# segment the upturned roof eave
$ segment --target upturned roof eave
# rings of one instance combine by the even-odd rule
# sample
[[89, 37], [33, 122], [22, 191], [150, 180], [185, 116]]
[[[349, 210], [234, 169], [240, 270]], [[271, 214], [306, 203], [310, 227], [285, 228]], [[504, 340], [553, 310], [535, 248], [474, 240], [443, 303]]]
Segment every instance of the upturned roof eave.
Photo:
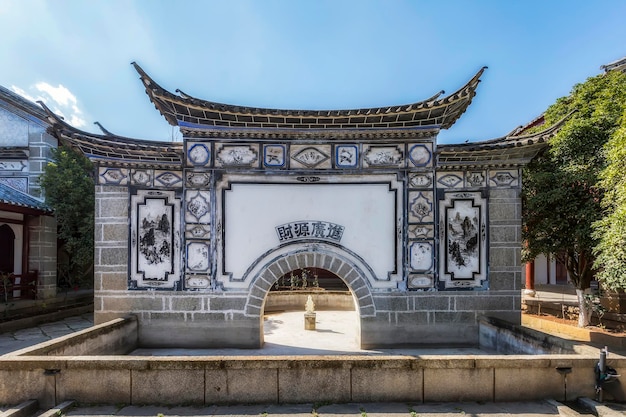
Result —
[[172, 143], [130, 138], [110, 134], [102, 135], [89, 133], [76, 128], [68, 124], [55, 114], [44, 104], [40, 102], [46, 113], [51, 126], [52, 133], [64, 144], [78, 150], [94, 163], [104, 164], [124, 164], [165, 168], [180, 167], [183, 159], [183, 144], [179, 142]]
[[[202, 119], [214, 123], [226, 120], [234, 122], [233, 115], [244, 117], [256, 117], [262, 119], [267, 117], [288, 118], [299, 118], [314, 119], [309, 122], [303, 122], [296, 127], [303, 125], [314, 125], [318, 128], [325, 129], [325, 123], [321, 119], [334, 118], [373, 118], [380, 116], [389, 119], [398, 114], [398, 119], [404, 119], [408, 115], [412, 115], [411, 121], [415, 127], [419, 125], [422, 119], [416, 118], [418, 113], [426, 115], [423, 125], [436, 125], [444, 129], [450, 128], [466, 110], [473, 98], [481, 76], [487, 67], [482, 68], [463, 86], [453, 93], [443, 98], [439, 98], [443, 91], [425, 100], [409, 104], [370, 108], [338, 110], [292, 110], [263, 108], [231, 105], [198, 99], [178, 90], [178, 96], [160, 86], [137, 64], [131, 63], [139, 74], [149, 98], [163, 117], [173, 126], [180, 126], [182, 122], [188, 123], [190, 118], [196, 118], [198, 125], [213, 127], [210, 123], [201, 123]], [[210, 113], [212, 118], [193, 116], [193, 110]], [[268, 123], [261, 128], [280, 128], [280, 123]], [[365, 121], [361, 126], [354, 127], [367, 129], [370, 123]], [[237, 130], [238, 126], [230, 126], [230, 122], [223, 125]], [[176, 108], [185, 109], [187, 114], [180, 113]], [[381, 122], [379, 126], [370, 126], [386, 128], [382, 125], [388, 122]], [[433, 110], [437, 110], [436, 114], [431, 117]], [[334, 129], [337, 124], [331, 123]], [[235, 124], [242, 124], [237, 120]], [[399, 127], [396, 125], [388, 127]]]

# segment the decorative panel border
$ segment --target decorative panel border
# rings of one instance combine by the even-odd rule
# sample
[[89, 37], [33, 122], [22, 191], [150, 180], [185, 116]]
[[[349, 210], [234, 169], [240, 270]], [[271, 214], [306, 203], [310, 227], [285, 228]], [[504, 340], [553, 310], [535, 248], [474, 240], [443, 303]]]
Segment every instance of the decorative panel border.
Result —
[[181, 273], [180, 244], [180, 223], [181, 199], [177, 197], [174, 191], [138, 190], [135, 195], [131, 195], [130, 270], [129, 289], [180, 289]]
[[479, 192], [451, 192], [443, 194], [443, 199], [439, 201], [440, 235], [440, 244], [439, 281], [440, 289], [465, 288], [481, 288], [487, 277], [487, 199]]

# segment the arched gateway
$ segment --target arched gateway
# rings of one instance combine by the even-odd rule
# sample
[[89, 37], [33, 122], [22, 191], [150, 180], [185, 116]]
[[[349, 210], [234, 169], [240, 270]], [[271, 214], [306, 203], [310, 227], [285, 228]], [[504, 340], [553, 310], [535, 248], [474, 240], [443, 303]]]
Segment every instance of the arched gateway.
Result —
[[140, 346], [210, 347], [214, 346], [259, 347], [263, 342], [261, 323], [265, 298], [274, 281], [287, 272], [308, 267], [326, 269], [343, 279], [353, 294], [358, 311], [362, 347], [390, 347], [402, 345], [475, 345], [478, 340], [478, 320], [481, 315], [495, 316], [519, 323], [521, 306], [520, 223], [521, 167], [536, 154], [558, 127], [529, 136], [512, 136], [476, 143], [437, 145], [437, 133], [452, 126], [471, 103], [484, 68], [450, 96], [437, 95], [408, 105], [346, 110], [296, 110], [262, 109], [216, 103], [166, 91], [134, 63], [150, 99], [169, 123], [181, 129], [183, 143], [167, 143], [123, 138], [105, 131], [102, 136], [76, 130], [47, 109], [56, 136], [64, 143], [82, 151], [96, 166], [95, 322], [135, 313], [139, 322]]

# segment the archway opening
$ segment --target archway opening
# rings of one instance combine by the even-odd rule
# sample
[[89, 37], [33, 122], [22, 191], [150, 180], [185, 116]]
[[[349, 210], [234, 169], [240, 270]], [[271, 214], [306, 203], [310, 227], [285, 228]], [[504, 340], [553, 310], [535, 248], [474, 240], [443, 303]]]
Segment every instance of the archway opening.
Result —
[[[351, 352], [360, 350], [360, 331], [358, 306], [352, 292], [341, 277], [326, 269], [315, 267], [307, 267], [292, 270], [282, 275], [272, 286], [265, 299], [263, 317], [264, 347], [274, 349], [281, 348], [290, 350], [296, 353], [309, 354], [323, 352]], [[311, 301], [314, 305], [313, 314], [307, 311]]]

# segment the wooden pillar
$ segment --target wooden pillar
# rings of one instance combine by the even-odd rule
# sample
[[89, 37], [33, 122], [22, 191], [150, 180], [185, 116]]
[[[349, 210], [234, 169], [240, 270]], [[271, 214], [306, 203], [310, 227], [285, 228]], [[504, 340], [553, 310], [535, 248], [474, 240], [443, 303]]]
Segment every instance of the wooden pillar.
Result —
[[525, 276], [526, 274], [525, 292], [528, 294], [534, 294], [535, 290], [535, 265], [534, 261], [530, 261], [525, 264]]

